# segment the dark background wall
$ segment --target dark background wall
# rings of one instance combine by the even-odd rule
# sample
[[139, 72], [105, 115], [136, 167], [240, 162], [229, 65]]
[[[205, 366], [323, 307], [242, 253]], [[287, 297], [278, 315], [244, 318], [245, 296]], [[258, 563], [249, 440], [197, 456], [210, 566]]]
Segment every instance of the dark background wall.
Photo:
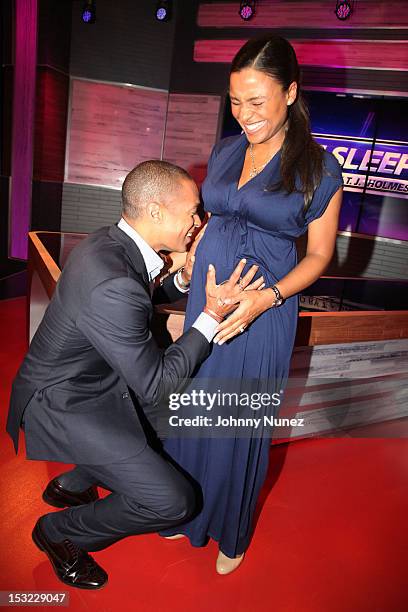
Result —
[[165, 89], [169, 88], [170, 73], [175, 25], [175, 18], [168, 22], [160, 23], [154, 17], [155, 2], [148, 0], [97, 0], [97, 19], [95, 24], [84, 24], [80, 17], [82, 2], [76, 0], [72, 1], [72, 24], [70, 70], [72, 76]]

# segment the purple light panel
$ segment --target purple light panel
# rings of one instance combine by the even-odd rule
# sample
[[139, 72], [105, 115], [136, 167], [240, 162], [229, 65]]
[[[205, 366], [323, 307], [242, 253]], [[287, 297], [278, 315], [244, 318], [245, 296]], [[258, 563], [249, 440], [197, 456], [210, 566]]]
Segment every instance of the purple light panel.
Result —
[[246, 5], [247, 6], [243, 6], [240, 10], [240, 14], [243, 20], [248, 20], [252, 17], [253, 13], [253, 9], [250, 6]]
[[335, 12], [338, 19], [343, 20], [347, 19], [351, 14], [351, 5], [347, 2], [342, 2], [342, 3], [337, 4]]
[[15, 56], [13, 102], [11, 176], [9, 227], [9, 257], [23, 259], [27, 258], [28, 233], [30, 228], [33, 156], [33, 148], [35, 105], [37, 28], [37, 0], [15, 0], [16, 29], [15, 34]]

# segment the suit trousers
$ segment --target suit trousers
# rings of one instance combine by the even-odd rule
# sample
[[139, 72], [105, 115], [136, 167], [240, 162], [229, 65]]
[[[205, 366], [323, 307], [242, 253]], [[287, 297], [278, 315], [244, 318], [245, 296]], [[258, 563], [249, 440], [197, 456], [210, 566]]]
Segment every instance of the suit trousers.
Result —
[[71, 490], [85, 489], [96, 483], [112, 492], [97, 501], [46, 515], [43, 522], [43, 527], [47, 535], [52, 541], [59, 542], [67, 538], [86, 551], [95, 551], [100, 550], [127, 536], [158, 531], [190, 520], [197, 510], [198, 500], [194, 485], [173, 465], [147, 445], [139, 454], [122, 461], [105, 465], [81, 465], [59, 478], [61, 484]]

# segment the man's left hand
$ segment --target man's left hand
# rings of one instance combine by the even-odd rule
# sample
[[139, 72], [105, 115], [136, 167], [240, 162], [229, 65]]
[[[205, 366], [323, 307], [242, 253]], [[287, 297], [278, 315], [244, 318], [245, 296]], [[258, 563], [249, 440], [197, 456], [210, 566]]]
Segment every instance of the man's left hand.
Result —
[[193, 243], [188, 251], [184, 268], [181, 274], [183, 281], [187, 284], [189, 284], [191, 280], [192, 274], [195, 258], [195, 254], [198, 244], [202, 237], [208, 224], [205, 224], [200, 230], [196, 236]]

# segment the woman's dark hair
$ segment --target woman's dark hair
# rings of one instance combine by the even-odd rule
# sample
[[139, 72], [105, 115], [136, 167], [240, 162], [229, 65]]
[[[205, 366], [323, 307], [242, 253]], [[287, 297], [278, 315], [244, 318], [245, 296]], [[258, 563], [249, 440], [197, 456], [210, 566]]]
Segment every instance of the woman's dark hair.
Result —
[[304, 195], [305, 209], [309, 206], [316, 188], [321, 180], [323, 168], [323, 150], [314, 140], [311, 133], [309, 113], [300, 91], [300, 71], [295, 52], [290, 43], [285, 39], [276, 35], [268, 35], [260, 38], [250, 39], [238, 52], [232, 61], [231, 73], [238, 72], [245, 68], [252, 68], [260, 71], [273, 78], [280, 83], [286, 92], [293, 81], [298, 84], [296, 101], [288, 107], [288, 122], [286, 136], [282, 147], [281, 164], [281, 180], [278, 185], [273, 185], [271, 189], [283, 189], [288, 193], [296, 192], [296, 176], [300, 179], [301, 191]]

